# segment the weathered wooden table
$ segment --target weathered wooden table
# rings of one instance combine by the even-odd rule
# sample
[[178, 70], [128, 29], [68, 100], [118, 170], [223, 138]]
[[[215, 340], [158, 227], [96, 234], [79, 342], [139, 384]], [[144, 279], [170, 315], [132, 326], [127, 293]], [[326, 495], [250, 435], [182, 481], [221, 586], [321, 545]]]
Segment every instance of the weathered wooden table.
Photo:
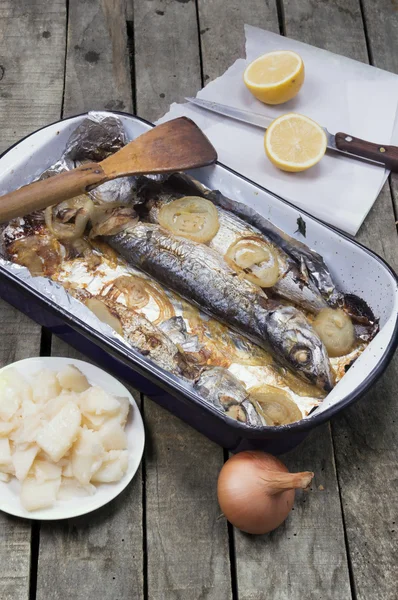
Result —
[[[144, 397], [140, 399], [149, 437], [141, 469], [124, 495], [90, 516], [67, 522], [32, 524], [0, 514], [0, 600], [92, 600], [206, 600], [292, 600], [319, 599], [396, 600], [398, 596], [397, 460], [398, 456], [397, 386], [398, 364], [395, 359], [382, 379], [364, 399], [315, 432], [297, 450], [284, 458], [291, 469], [314, 470], [317, 476], [311, 493], [298, 495], [294, 510], [286, 523], [270, 536], [251, 538], [231, 529], [220, 516], [216, 495], [216, 477], [226, 457], [224, 451]], [[200, 87], [223, 72], [244, 50], [243, 23], [259, 26], [398, 73], [398, 0], [71, 0], [0, 0], [0, 149], [4, 149], [28, 133], [63, 116], [101, 108], [132, 111], [152, 121], [165, 112], [170, 103], [195, 94]], [[70, 348], [1, 301], [0, 364], [35, 355], [76, 355]], [[395, 209], [398, 199], [398, 179], [393, 178], [385, 186], [357, 238], [384, 257], [393, 267], [398, 268]]]

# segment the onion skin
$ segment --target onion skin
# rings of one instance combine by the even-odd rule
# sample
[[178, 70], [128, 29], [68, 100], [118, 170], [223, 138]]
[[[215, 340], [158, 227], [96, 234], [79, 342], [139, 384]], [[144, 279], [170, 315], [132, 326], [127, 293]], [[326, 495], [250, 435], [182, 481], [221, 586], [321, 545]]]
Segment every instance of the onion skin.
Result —
[[284, 522], [293, 506], [295, 497], [295, 489], [307, 489], [315, 474], [311, 472], [290, 473], [285, 465], [272, 455], [259, 451], [245, 451], [231, 457], [224, 465], [219, 475], [217, 490], [219, 504], [224, 515], [230, 523], [242, 531], [251, 534], [265, 534], [275, 529]]

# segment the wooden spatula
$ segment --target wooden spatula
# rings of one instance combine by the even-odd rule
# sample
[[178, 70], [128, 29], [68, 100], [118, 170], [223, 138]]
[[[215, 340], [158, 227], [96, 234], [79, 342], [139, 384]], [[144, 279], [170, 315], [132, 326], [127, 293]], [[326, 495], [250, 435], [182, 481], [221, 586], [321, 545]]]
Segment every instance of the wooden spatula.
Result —
[[217, 158], [217, 153], [207, 138], [194, 122], [184, 116], [160, 125], [143, 134], [106, 159], [98, 163], [87, 163], [73, 170], [53, 176], [44, 180], [35, 182], [0, 197], [0, 223], [8, 221], [13, 218], [26, 215], [36, 210], [40, 210], [84, 193], [110, 180], [130, 175], [165, 173], [187, 170], [213, 164]]

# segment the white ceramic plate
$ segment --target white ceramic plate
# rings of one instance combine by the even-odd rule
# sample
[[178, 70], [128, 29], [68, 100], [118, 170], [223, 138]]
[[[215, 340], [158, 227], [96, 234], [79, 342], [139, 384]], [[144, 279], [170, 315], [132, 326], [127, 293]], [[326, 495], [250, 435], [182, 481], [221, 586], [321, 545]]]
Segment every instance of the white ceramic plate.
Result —
[[131, 407], [125, 430], [127, 435], [129, 457], [128, 470], [122, 479], [116, 483], [96, 485], [97, 490], [94, 495], [57, 502], [52, 508], [35, 511], [27, 511], [22, 507], [19, 497], [20, 483], [15, 477], [8, 483], [0, 482], [0, 510], [18, 517], [39, 520], [56, 520], [76, 517], [94, 511], [109, 502], [122, 492], [133, 478], [139, 466], [143, 454], [145, 435], [143, 421], [136, 402], [125, 386], [112, 376], [94, 365], [78, 360], [60, 357], [36, 357], [27, 359], [8, 365], [0, 370], [0, 373], [12, 367], [28, 378], [28, 379], [42, 368], [48, 368], [55, 371], [59, 371], [68, 364], [73, 364], [83, 372], [91, 384], [100, 386], [110, 394], [129, 398]]

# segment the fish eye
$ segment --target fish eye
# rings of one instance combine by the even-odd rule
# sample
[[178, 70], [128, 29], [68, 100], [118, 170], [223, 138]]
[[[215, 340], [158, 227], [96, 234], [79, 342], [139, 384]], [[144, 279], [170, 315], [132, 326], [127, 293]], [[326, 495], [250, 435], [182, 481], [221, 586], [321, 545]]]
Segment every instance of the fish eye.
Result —
[[292, 357], [298, 365], [303, 366], [310, 362], [311, 358], [311, 352], [308, 348], [301, 346], [296, 346], [292, 351]]

